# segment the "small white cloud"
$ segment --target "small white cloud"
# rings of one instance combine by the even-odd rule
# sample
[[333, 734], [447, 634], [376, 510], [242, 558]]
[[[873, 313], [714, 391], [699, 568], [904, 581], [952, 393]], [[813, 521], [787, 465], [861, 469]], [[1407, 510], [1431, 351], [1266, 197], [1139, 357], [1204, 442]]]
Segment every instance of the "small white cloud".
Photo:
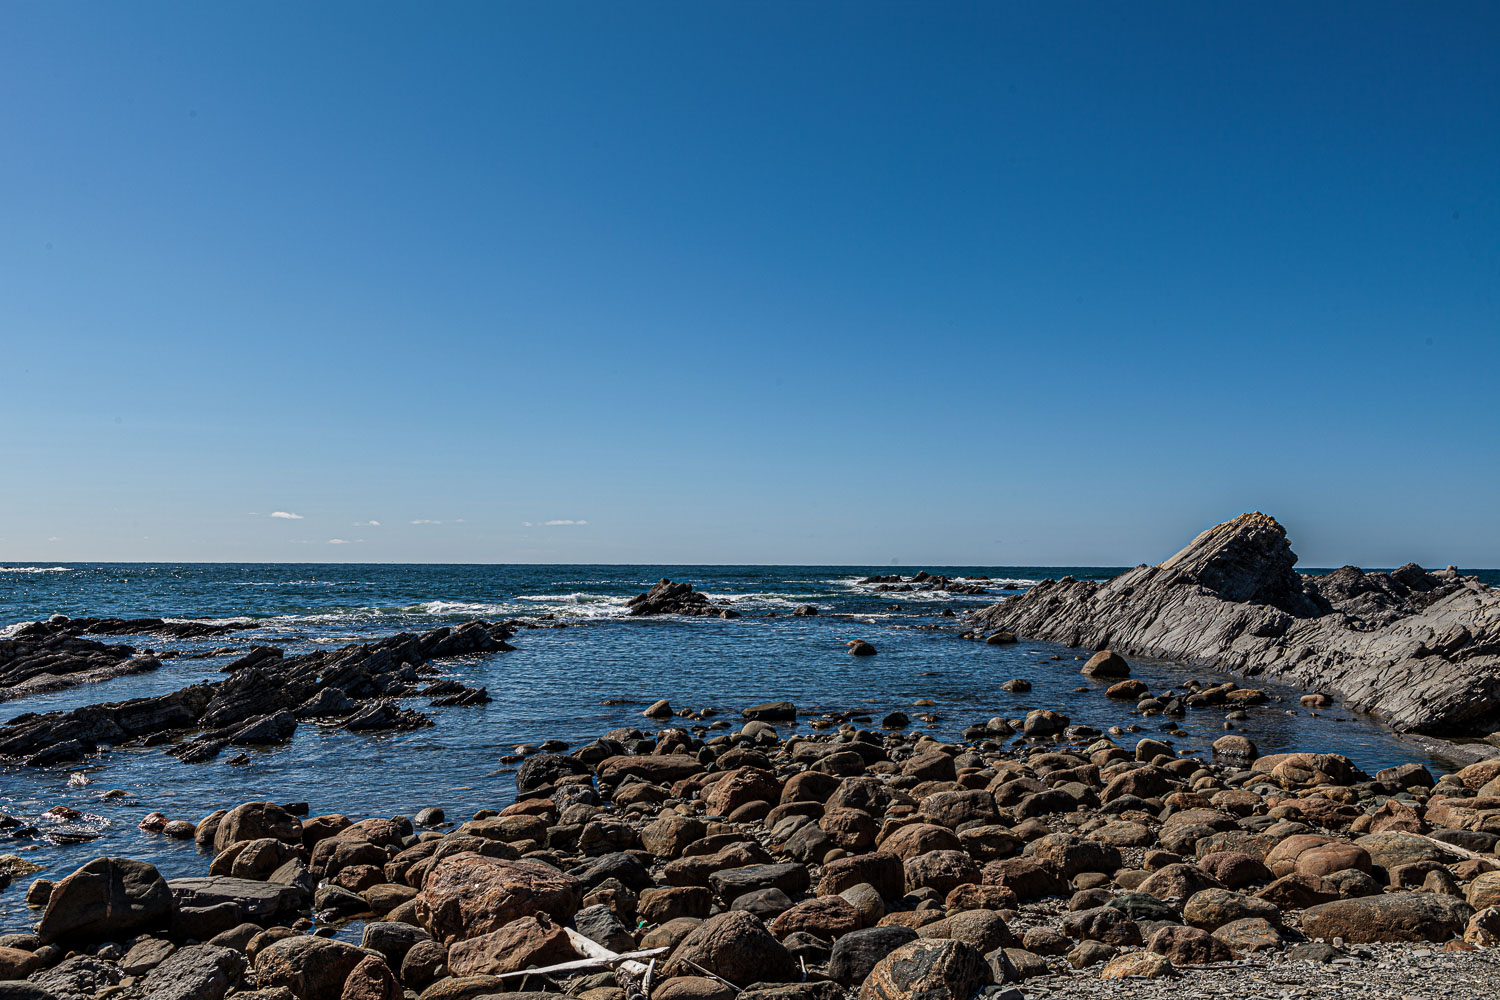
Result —
[[342, 545], [351, 544], [348, 540], [337, 538], [332, 538], [327, 541], [327, 544], [336, 545]]
[[279, 519], [299, 520], [303, 519], [302, 515], [284, 511], [275, 511], [269, 514], [269, 517]]
[[439, 525], [443, 523], [441, 520], [425, 519], [416, 519], [409, 522], [413, 525]]
[[381, 522], [374, 520], [363, 522], [355, 522], [352, 526], [361, 527], [377, 527], [381, 525]]
[[61, 539], [57, 536], [49, 536], [47, 541], [51, 542], [55, 542]]
[[534, 526], [533, 522], [527, 521], [522, 522], [524, 527], [532, 527]]
[[584, 526], [590, 523], [586, 520], [560, 519], [554, 519], [542, 523], [546, 526]]

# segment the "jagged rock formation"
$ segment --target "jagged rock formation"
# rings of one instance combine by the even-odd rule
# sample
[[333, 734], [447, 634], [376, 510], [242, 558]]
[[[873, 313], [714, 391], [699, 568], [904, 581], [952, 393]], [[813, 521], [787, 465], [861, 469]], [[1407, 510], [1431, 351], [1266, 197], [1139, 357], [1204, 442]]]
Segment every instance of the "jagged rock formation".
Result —
[[175, 639], [196, 639], [212, 637], [255, 627], [252, 622], [168, 621], [158, 618], [72, 618], [59, 614], [44, 621], [29, 622], [17, 628], [8, 639], [0, 639], [0, 702], [30, 695], [157, 669], [162, 659], [176, 654], [151, 655], [122, 644], [106, 644], [83, 637], [87, 635], [131, 635], [154, 634]]
[[632, 598], [628, 604], [628, 614], [632, 616], [646, 616], [668, 614], [704, 617], [702, 616], [739, 617], [737, 612], [711, 604], [705, 594], [695, 592], [691, 584], [676, 582], [663, 578], [647, 592]]
[[133, 619], [85, 617], [76, 619], [58, 613], [46, 621], [29, 623], [16, 634], [20, 638], [38, 638], [66, 634], [123, 635], [154, 634], [177, 639], [192, 639], [214, 637], [258, 627], [255, 621], [219, 621], [187, 620], [171, 621], [159, 618], [139, 618]]
[[156, 669], [161, 663], [155, 656], [137, 655], [133, 647], [121, 644], [108, 644], [70, 634], [32, 635], [0, 640], [0, 701]]
[[1324, 576], [1299, 575], [1283, 527], [1268, 515], [1248, 513], [1204, 532], [1183, 550], [1157, 566], [1142, 565], [1106, 582], [1051, 580], [972, 615], [970, 626], [1095, 649], [1108, 647], [1137, 655], [1188, 660], [1339, 694], [1352, 709], [1374, 713], [1399, 730], [1434, 733], [1482, 732], [1500, 722], [1500, 593], [1451, 568], [1430, 573], [1412, 563], [1389, 573], [1365, 573], [1351, 565]]
[[[21, 715], [0, 728], [0, 756], [39, 766], [78, 759], [102, 746], [142, 740], [148, 744], [169, 742], [175, 733], [199, 729], [197, 738], [173, 747], [172, 753], [189, 762], [208, 760], [228, 746], [265, 745], [289, 740], [301, 718], [348, 717], [342, 727], [353, 730], [409, 729], [432, 724], [423, 714], [400, 707], [395, 698], [419, 694], [419, 678], [436, 672], [430, 661], [472, 653], [510, 651], [511, 624], [473, 621], [460, 626], [439, 628], [417, 635], [403, 633], [384, 639], [289, 657], [264, 646], [225, 667], [231, 676], [218, 683], [193, 685], [165, 695], [87, 706], [66, 712]], [[482, 694], [455, 684], [430, 693], [459, 695], [453, 704], [478, 704]]]

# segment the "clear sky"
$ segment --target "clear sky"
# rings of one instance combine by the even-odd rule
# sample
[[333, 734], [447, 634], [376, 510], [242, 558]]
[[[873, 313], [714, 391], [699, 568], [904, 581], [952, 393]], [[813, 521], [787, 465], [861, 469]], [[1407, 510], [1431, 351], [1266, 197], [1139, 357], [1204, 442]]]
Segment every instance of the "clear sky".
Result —
[[0, 17], [0, 561], [141, 560], [1124, 564], [1162, 559], [1202, 528], [1251, 508], [1279, 516], [1307, 565], [1500, 564], [1500, 4], [1179, 3], [81, 3], [11, 0]]

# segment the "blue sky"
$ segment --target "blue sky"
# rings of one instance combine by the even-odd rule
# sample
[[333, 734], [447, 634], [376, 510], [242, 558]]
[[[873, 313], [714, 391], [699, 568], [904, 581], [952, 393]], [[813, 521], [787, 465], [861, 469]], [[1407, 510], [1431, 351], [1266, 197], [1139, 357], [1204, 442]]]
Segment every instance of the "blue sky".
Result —
[[1493, 4], [1073, 4], [757, 3], [134, 4], [14, 2], [0, 6], [0, 560], [496, 561], [1123, 564], [1162, 559], [1204, 526], [1253, 508], [1283, 519], [1306, 565], [1500, 564], [1500, 8]]

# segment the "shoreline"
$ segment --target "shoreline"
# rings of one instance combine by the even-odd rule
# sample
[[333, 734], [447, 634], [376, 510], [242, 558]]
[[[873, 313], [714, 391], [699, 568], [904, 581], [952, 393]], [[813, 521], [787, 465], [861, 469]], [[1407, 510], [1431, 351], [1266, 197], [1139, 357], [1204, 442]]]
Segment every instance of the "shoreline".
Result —
[[[777, 730], [797, 709], [773, 702], [745, 709], [732, 728], [672, 715], [663, 729], [615, 730], [582, 747], [531, 748], [515, 773], [516, 801], [463, 821], [412, 806], [412, 820], [310, 815], [312, 807], [246, 803], [202, 819], [148, 816], [150, 829], [196, 839], [205, 853], [201, 878], [164, 882], [133, 862], [139, 892], [156, 900], [118, 913], [151, 912], [128, 926], [91, 924], [87, 878], [27, 891], [34, 899], [50, 894], [40, 939], [5, 937], [47, 969], [30, 974], [38, 986], [83, 974], [127, 986], [127, 964], [143, 985], [152, 974], [132, 953], [178, 954], [183, 976], [207, 963], [242, 994], [283, 984], [307, 1000], [341, 993], [298, 992], [288, 968], [311, 961], [433, 997], [499, 991], [512, 968], [580, 960], [570, 931], [618, 954], [662, 946], [653, 1000], [711, 992], [719, 975], [753, 995], [826, 998], [918, 988], [902, 978], [944, 970], [958, 1000], [993, 980], [1033, 996], [1086, 996], [1116, 974], [1193, 982], [1267, 967], [1314, 984], [1325, 962], [1394, 987], [1383, 965], [1432, 961], [1455, 974], [1500, 952], [1465, 952], [1451, 942], [1492, 933], [1462, 896], [1500, 901], [1499, 837], [1478, 828], [1500, 823], [1500, 761], [1437, 778], [1416, 764], [1366, 776], [1339, 754], [1258, 756], [1232, 732], [1222, 744], [1244, 756], [1194, 760], [1145, 734], [1100, 734], [1037, 709], [1026, 719], [989, 721], [955, 744], [900, 730], [836, 729], [783, 738]], [[496, 901], [522, 890], [538, 902], [539, 912], [495, 913]], [[622, 1000], [614, 974], [595, 969], [592, 1000]], [[376, 910], [385, 920], [364, 923], [359, 947], [328, 937]], [[1424, 826], [1428, 818], [1460, 818], [1476, 827], [1464, 833]], [[393, 942], [427, 956], [410, 964], [383, 948]], [[425, 983], [440, 950], [450, 974]], [[1423, 942], [1392, 942], [1416, 926]], [[881, 961], [892, 950], [920, 961]], [[1022, 735], [1003, 746], [1014, 722]]]

